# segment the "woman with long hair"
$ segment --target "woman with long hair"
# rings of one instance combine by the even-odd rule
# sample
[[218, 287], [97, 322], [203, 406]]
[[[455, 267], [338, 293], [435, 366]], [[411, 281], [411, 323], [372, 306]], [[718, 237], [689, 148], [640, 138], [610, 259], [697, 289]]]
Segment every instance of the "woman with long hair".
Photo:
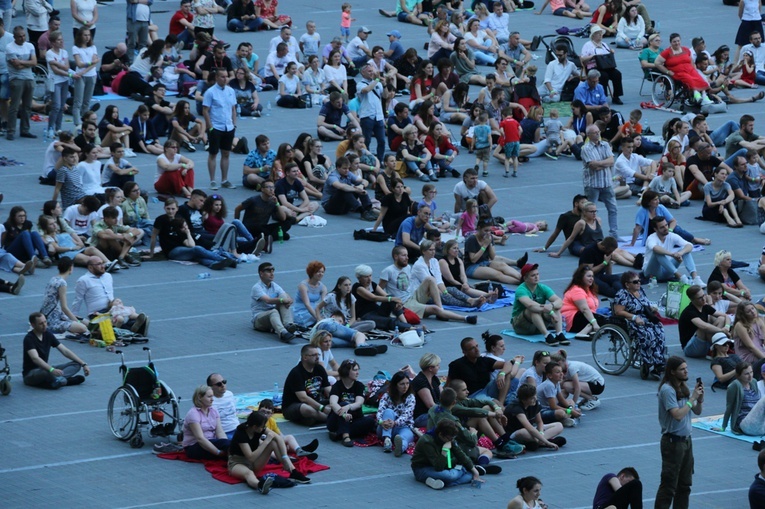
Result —
[[762, 367], [765, 362], [765, 321], [760, 316], [754, 304], [750, 301], [743, 301], [737, 306], [734, 324], [731, 336], [733, 339], [735, 352], [743, 361], [751, 363], [755, 371], [755, 375], [759, 380]]
[[540, 501], [542, 484], [540, 480], [533, 476], [529, 476], [518, 479], [516, 483], [516, 487], [520, 493], [507, 504], [507, 509], [540, 509], [547, 506], [540, 505]]
[[340, 276], [332, 290], [326, 293], [325, 297], [316, 307], [316, 312], [325, 317], [330, 317], [338, 311], [342, 313], [344, 317], [346, 326], [362, 332], [366, 332], [375, 328], [375, 323], [370, 320], [358, 320], [356, 313], [356, 298], [352, 293], [352, 283], [350, 278], [346, 276]]
[[3, 225], [5, 230], [0, 237], [0, 246], [6, 251], [22, 262], [26, 262], [34, 259], [38, 260], [38, 265], [47, 268], [52, 265], [52, 261], [49, 256], [43, 240], [41, 236], [36, 230], [32, 230], [34, 224], [27, 218], [27, 214], [25, 210], [22, 206], [13, 206], [10, 211], [8, 218]]
[[149, 82], [153, 80], [153, 68], [164, 68], [164, 40], [158, 39], [142, 50], [130, 66], [128, 71], [123, 77], [119, 87], [120, 95], [127, 96], [136, 93], [144, 97], [152, 97], [153, 93], [152, 87]]
[[360, 367], [354, 359], [347, 359], [342, 361], [338, 369], [339, 378], [330, 391], [329, 404], [331, 411], [327, 418], [327, 429], [333, 441], [340, 440], [344, 447], [353, 447], [353, 438], [364, 438], [375, 429], [375, 419], [370, 415], [364, 415], [362, 409], [365, 399], [365, 385], [359, 381]]
[[66, 293], [67, 291], [67, 278], [71, 276], [74, 265], [74, 259], [69, 257], [62, 257], [58, 262], [58, 275], [53, 277], [47, 284], [45, 289], [43, 302], [40, 310], [46, 317], [48, 324], [48, 330], [54, 333], [59, 333], [70, 332], [74, 334], [85, 334], [88, 330], [86, 325], [74, 315], [68, 306]]
[[444, 283], [447, 287], [455, 287], [471, 297], [484, 297], [488, 303], [495, 303], [497, 299], [497, 289], [487, 293], [471, 287], [466, 276], [465, 271], [464, 263], [461, 256], [459, 244], [456, 240], [452, 239], [444, 243], [443, 252], [443, 256], [439, 261], [442, 276]]
[[[443, 178], [450, 174], [455, 178], [461, 178], [460, 172], [453, 167], [451, 163], [459, 153], [459, 149], [452, 144], [448, 131], [442, 122], [434, 122], [430, 126], [424, 142], [425, 146], [432, 155], [432, 163], [439, 168], [438, 177]], [[447, 90], [447, 95], [451, 92]]]
[[414, 435], [412, 429], [414, 422], [413, 414], [416, 401], [411, 389], [409, 377], [403, 371], [397, 371], [391, 379], [388, 392], [381, 398], [377, 413], [376, 420], [379, 424], [377, 428], [377, 435], [383, 441], [384, 453], [394, 452], [394, 456], [399, 457], [408, 449], [409, 444], [414, 441]]
[[305, 154], [301, 161], [301, 169], [303, 174], [310, 183], [318, 190], [323, 188], [332, 163], [328, 156], [322, 153], [323, 141], [319, 138], [307, 140], [307, 145], [304, 150]]
[[[97, 47], [93, 45], [91, 29], [87, 28], [83, 28], [77, 31], [75, 38], [75, 45], [73, 46], [71, 54], [75, 62], [76, 71], [73, 73], [79, 77], [74, 80], [74, 90], [72, 108], [72, 116], [76, 123], [81, 116], [81, 111], [83, 107], [88, 108], [93, 94], [96, 80], [96, 69], [100, 60]], [[81, 129], [81, 125], [74, 126], [77, 130]]]
[[258, 93], [251, 78], [250, 72], [246, 67], [241, 67], [235, 70], [235, 78], [229, 82], [229, 86], [235, 91], [238, 109], [237, 116], [247, 117], [251, 116], [260, 118], [263, 107], [260, 103]]
[[116, 143], [121, 143], [125, 149], [125, 157], [135, 157], [135, 153], [130, 148], [130, 135], [132, 128], [121, 121], [118, 107], [114, 105], [107, 105], [102, 119], [98, 125], [99, 135], [101, 139], [101, 146], [107, 148]]
[[581, 265], [575, 270], [571, 281], [564, 292], [563, 303], [561, 313], [565, 319], [567, 326], [567, 331], [576, 333], [577, 338], [588, 338], [590, 334], [598, 331], [601, 325], [596, 314], [599, 304], [598, 289], [592, 268], [587, 265]]
[[189, 102], [185, 100], [179, 100], [174, 109], [173, 115], [171, 122], [172, 129], [168, 138], [176, 141], [181, 144], [184, 148], [190, 152], [196, 152], [195, 144], [202, 144], [206, 146], [208, 144], [204, 118], [195, 116], [191, 111], [191, 107]]
[[51, 96], [51, 108], [49, 116], [48, 131], [48, 137], [52, 139], [55, 133], [61, 130], [63, 118], [64, 106], [69, 96], [69, 85], [70, 79], [75, 80], [80, 80], [80, 75], [71, 72], [68, 53], [64, 48], [64, 42], [63, 33], [59, 30], [49, 33], [49, 40], [50, 48], [45, 54], [45, 59], [47, 63], [48, 73], [52, 78], [53, 82], [53, 90]]
[[342, 94], [344, 102], [347, 102], [349, 98], [349, 85], [346, 68], [342, 63], [342, 54], [340, 50], [332, 50], [329, 55], [327, 63], [323, 68], [324, 75], [328, 84], [326, 90], [329, 93], [336, 91]]
[[230, 222], [226, 221], [228, 214], [226, 204], [222, 195], [214, 193], [206, 197], [202, 206], [203, 226], [206, 232], [213, 236], [213, 249], [221, 249], [237, 258], [252, 250], [258, 248], [252, 235], [240, 220], [235, 218]]
[[637, 6], [633, 5], [628, 7], [622, 17], [618, 20], [616, 39], [616, 46], [620, 48], [627, 48], [635, 50], [639, 50], [648, 43], [645, 37], [646, 28], [645, 23], [642, 17], [638, 14]]
[[302, 108], [301, 103], [300, 96], [303, 95], [303, 88], [300, 79], [297, 75], [297, 63], [291, 62], [286, 65], [283, 75], [279, 78], [278, 87], [278, 93], [277, 106], [288, 108]]
[[150, 113], [149, 109], [145, 104], [141, 104], [137, 108], [133, 115], [130, 125], [133, 129], [131, 133], [131, 144], [136, 152], [158, 155], [164, 153], [163, 146], [159, 145], [158, 137], [153, 124], [150, 120]]
[[669, 228], [685, 240], [694, 244], [706, 245], [710, 245], [711, 241], [706, 238], [698, 238], [678, 225], [676, 220], [668, 209], [660, 203], [659, 195], [654, 190], [648, 189], [642, 195], [640, 201], [640, 207], [636, 215], [631, 245], [645, 245], [646, 238], [654, 232], [651, 221], [654, 217], [659, 216], [664, 217], [667, 221]]
[[743, 434], [749, 436], [761, 437], [765, 432], [765, 397], [760, 393], [758, 385], [753, 376], [755, 371], [749, 362], [741, 362], [735, 367], [736, 379], [729, 384], [726, 393], [726, 407], [721, 428], [715, 431], [724, 431], [730, 422], [732, 431], [737, 434]]
[[421, 103], [426, 100], [437, 101], [438, 99], [433, 88], [433, 76], [434, 64], [428, 60], [423, 60], [419, 65], [416, 72], [413, 77], [410, 88], [410, 101], [409, 106], [412, 111]]

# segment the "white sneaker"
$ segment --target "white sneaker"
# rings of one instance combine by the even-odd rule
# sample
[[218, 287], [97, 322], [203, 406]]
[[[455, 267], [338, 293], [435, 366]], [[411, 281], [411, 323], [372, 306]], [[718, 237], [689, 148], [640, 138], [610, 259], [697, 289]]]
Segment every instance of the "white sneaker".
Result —
[[562, 421], [563, 426], [566, 427], [575, 427], [576, 425], [575, 420], [569, 417], [565, 417]]
[[221, 185], [223, 188], [232, 189], [236, 189], [237, 186], [227, 180], [224, 180], [221, 184]]
[[218, 190], [219, 188], [218, 184], [216, 181], [212, 180], [211, 182], [210, 180], [210, 189], [213, 190]]
[[693, 285], [697, 285], [701, 287], [702, 288], [706, 288], [706, 284], [698, 275], [693, 278], [692, 283]]
[[686, 275], [682, 275], [679, 280], [683, 285], [690, 285], [694, 284], [690, 278]]
[[131, 149], [125, 149], [125, 157], [130, 158], [138, 157], [137, 156], [137, 154]]
[[703, 95], [701, 101], [701, 105], [709, 105], [715, 103], [708, 97], [709, 96]]
[[441, 480], [430, 477], [428, 477], [425, 482], [426, 485], [431, 488], [435, 490], [440, 490], [444, 488], [444, 482]]
[[580, 405], [580, 409], [586, 411], [594, 410], [594, 409], [598, 408], [601, 404], [599, 400], [593, 400], [595, 399], [587, 401], [582, 405]]

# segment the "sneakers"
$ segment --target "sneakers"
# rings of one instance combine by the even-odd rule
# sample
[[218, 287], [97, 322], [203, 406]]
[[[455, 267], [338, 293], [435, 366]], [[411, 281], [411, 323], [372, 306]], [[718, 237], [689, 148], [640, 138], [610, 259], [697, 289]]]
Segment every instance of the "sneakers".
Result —
[[588, 411], [593, 410], [599, 407], [601, 403], [600, 401], [596, 399], [591, 399], [593, 400], [589, 400], [582, 405], [580, 407], [581, 410]]
[[393, 453], [395, 457], [399, 457], [402, 455], [403, 451], [403, 441], [401, 436], [399, 435], [398, 435], [394, 437], [394, 446]]
[[19, 272], [19, 277], [26, 274], [33, 275], [36, 267], [36, 261], [38, 260], [34, 256], [31, 260], [27, 261]]
[[147, 315], [143, 313], [140, 313], [136, 319], [131, 329], [132, 332], [137, 333], [143, 327], [146, 322], [147, 318]]
[[176, 453], [183, 451], [183, 447], [179, 444], [169, 443], [162, 442], [154, 445], [152, 452], [153, 454]]
[[563, 332], [556, 334], [556, 339], [560, 345], [564, 345], [565, 346], [570, 345], [570, 341], [568, 340]]
[[560, 447], [564, 446], [567, 442], [565, 438], [561, 436], [557, 436], [550, 439], [548, 441]]
[[51, 384], [51, 389], [55, 389], [54, 390], [67, 385], [67, 380], [65, 377], [61, 376], [59, 377], [55, 377], [54, 381]]
[[457, 170], [456, 169], [452, 169], [451, 172], [453, 178], [460, 178], [462, 177], [461, 173]]
[[516, 266], [521, 269], [527, 264], [528, 260], [528, 252], [525, 252], [521, 257], [516, 260]]
[[378, 214], [371, 209], [367, 209], [361, 213], [361, 219], [365, 221], [373, 222], [377, 220], [378, 216]]
[[[310, 443], [306, 445], [301, 447], [302, 451], [308, 452], [309, 453], [313, 452], [318, 448], [319, 444], [319, 443], [318, 439], [313, 439]], [[299, 457], [302, 454], [298, 454]], [[305, 456], [305, 454], [302, 455]]]
[[222, 259], [211, 264], [209, 267], [212, 270], [222, 270], [228, 266], [229, 266], [226, 259]]
[[425, 482], [426, 485], [432, 489], [436, 490], [440, 490], [444, 488], [445, 485], [443, 481], [439, 479], [431, 478], [433, 477], [428, 477]]
[[560, 343], [557, 339], [555, 335], [552, 333], [548, 333], [546, 337], [545, 338], [545, 343], [550, 346], [558, 346]]
[[288, 478], [295, 482], [301, 484], [308, 484], [312, 481], [301, 473], [296, 469], [293, 469]]
[[475, 315], [469, 315], [465, 317], [465, 322], [469, 324], [475, 325], [477, 322], [477, 316]]
[[107, 273], [112, 273], [117, 271], [120, 270], [119, 261], [118, 259], [114, 259], [106, 265], [106, 269], [105, 269]]
[[128, 158], [133, 158], [137, 157], [137, 155], [133, 150], [128, 148], [129, 149], [125, 149], [125, 157]]
[[237, 186], [229, 181], [230, 180], [225, 180], [221, 183], [221, 187], [228, 189], [236, 189]]
[[117, 265], [120, 269], [124, 269], [126, 270], [130, 268], [130, 265], [127, 264], [124, 259], [119, 259], [119, 257], [116, 261]]
[[279, 335], [279, 339], [284, 343], [290, 344], [292, 340], [293, 340], [295, 336], [287, 330], [283, 330]]
[[488, 464], [486, 465], [476, 465], [475, 467], [481, 476], [486, 475], [496, 475], [502, 472], [502, 467], [495, 465]]
[[429, 175], [429, 180], [432, 182], [438, 182], [439, 180], [436, 174], [432, 172]]
[[389, 437], [385, 437], [383, 444], [384, 450], [385, 453], [389, 453], [392, 452], [392, 443], [390, 438]]
[[219, 188], [219, 186], [217, 182], [211, 179], [209, 188], [212, 190], [218, 190]]
[[19, 295], [20, 292], [25, 283], [25, 279], [23, 275], [19, 275], [17, 280], [12, 286], [11, 284], [10, 293], [14, 295]]
[[700, 286], [702, 288], [706, 288], [706, 284], [697, 274], [692, 280], [691, 284]]
[[193, 144], [192, 144], [188, 141], [184, 141], [183, 143], [182, 141], [182, 146], [188, 151], [194, 153], [192, 152], [196, 152], [196, 149]]
[[684, 274], [679, 279], [680, 282], [684, 285], [691, 285], [693, 284], [692, 280], [688, 276]]
[[67, 385], [69, 386], [73, 386], [81, 384], [85, 381], [85, 377], [82, 375], [76, 375], [67, 379]]
[[137, 267], [141, 265], [141, 261], [137, 258], [131, 254], [127, 254], [124, 258], [125, 264], [126, 262], [129, 266], [136, 267]]
[[259, 239], [258, 240], [252, 253], [256, 256], [259, 256], [264, 250], [266, 246], [266, 240], [263, 234], [261, 234], [261, 238]]
[[270, 491], [272, 485], [274, 481], [274, 478], [270, 476], [264, 477], [259, 480], [257, 490], [263, 495], [267, 495]]
[[425, 182], [430, 182], [430, 178], [426, 175], [424, 174], [422, 174], [418, 177], [420, 181]]
[[563, 426], [566, 427], [576, 427], [576, 423], [573, 419], [569, 417], [565, 417], [562, 421]]
[[546, 151], [545, 153], [544, 151], [544, 155], [549, 158], [553, 160], [557, 160], [558, 158], [555, 154]]
[[377, 356], [377, 350], [374, 346], [368, 345], [363, 345], [354, 349], [354, 354], [361, 357], [372, 356]]

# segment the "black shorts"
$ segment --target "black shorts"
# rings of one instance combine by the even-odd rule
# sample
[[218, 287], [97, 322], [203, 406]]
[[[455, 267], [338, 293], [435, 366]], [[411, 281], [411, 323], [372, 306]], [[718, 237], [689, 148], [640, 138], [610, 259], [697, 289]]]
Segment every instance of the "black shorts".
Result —
[[228, 131], [221, 131], [213, 128], [208, 137], [209, 145], [208, 153], [210, 154], [217, 155], [220, 150], [228, 152], [232, 151], [233, 141], [235, 134], [235, 129]]

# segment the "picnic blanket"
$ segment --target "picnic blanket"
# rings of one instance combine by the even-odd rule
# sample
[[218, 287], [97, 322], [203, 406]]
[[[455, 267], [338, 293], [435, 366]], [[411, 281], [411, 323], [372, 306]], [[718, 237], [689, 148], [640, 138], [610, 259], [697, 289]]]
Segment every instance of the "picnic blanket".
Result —
[[[242, 421], [246, 420], [250, 413], [256, 411], [261, 401], [265, 399], [271, 399], [276, 407], [280, 407], [282, 398], [282, 391], [263, 391], [237, 394], [235, 395], [236, 405], [236, 416]], [[273, 418], [278, 422], [287, 422], [281, 413], [274, 413]]]
[[[522, 335], [518, 334], [512, 329], [503, 329], [499, 334], [515, 338], [534, 343], [545, 343], [545, 336], [541, 334], [529, 335]], [[574, 339], [575, 333], [565, 332], [564, 334], [566, 338], [570, 340]]]
[[[228, 484], [237, 484], [245, 482], [228, 474], [226, 459], [206, 460], [196, 460], [188, 458], [184, 450], [177, 453], [165, 453], [156, 455], [160, 458], [168, 460], [178, 460], [193, 463], [203, 463], [206, 469], [215, 479]], [[320, 471], [329, 470], [329, 466], [316, 463], [305, 457], [301, 457], [291, 461], [298, 471], [304, 475], [308, 475]], [[274, 474], [283, 477], [289, 477], [289, 472], [285, 471], [280, 463], [276, 463], [272, 458], [267, 465], [256, 474], [259, 478], [266, 474]]]
[[[618, 243], [618, 247], [634, 255], [641, 254], [645, 254], [645, 245], [635, 245], [631, 246], [627, 245], [631, 242], [631, 237], [619, 237]], [[694, 244], [693, 247], [692, 252], [700, 252], [705, 250], [705, 247], [699, 244]]]
[[473, 308], [457, 306], [450, 306], [444, 305], [443, 308], [449, 310], [457, 312], [483, 312], [504, 307], [513, 306], [515, 291], [505, 287], [506, 297], [497, 300], [493, 303], [486, 303], [479, 308]]
[[713, 416], [699, 417], [692, 419], [692, 427], [710, 432], [715, 434], [724, 436], [751, 443], [763, 440], [764, 436], [751, 436], [740, 434], [736, 434], [731, 431], [730, 422], [728, 428], [724, 431], [716, 431], [711, 428], [719, 428], [722, 426], [723, 414]]

